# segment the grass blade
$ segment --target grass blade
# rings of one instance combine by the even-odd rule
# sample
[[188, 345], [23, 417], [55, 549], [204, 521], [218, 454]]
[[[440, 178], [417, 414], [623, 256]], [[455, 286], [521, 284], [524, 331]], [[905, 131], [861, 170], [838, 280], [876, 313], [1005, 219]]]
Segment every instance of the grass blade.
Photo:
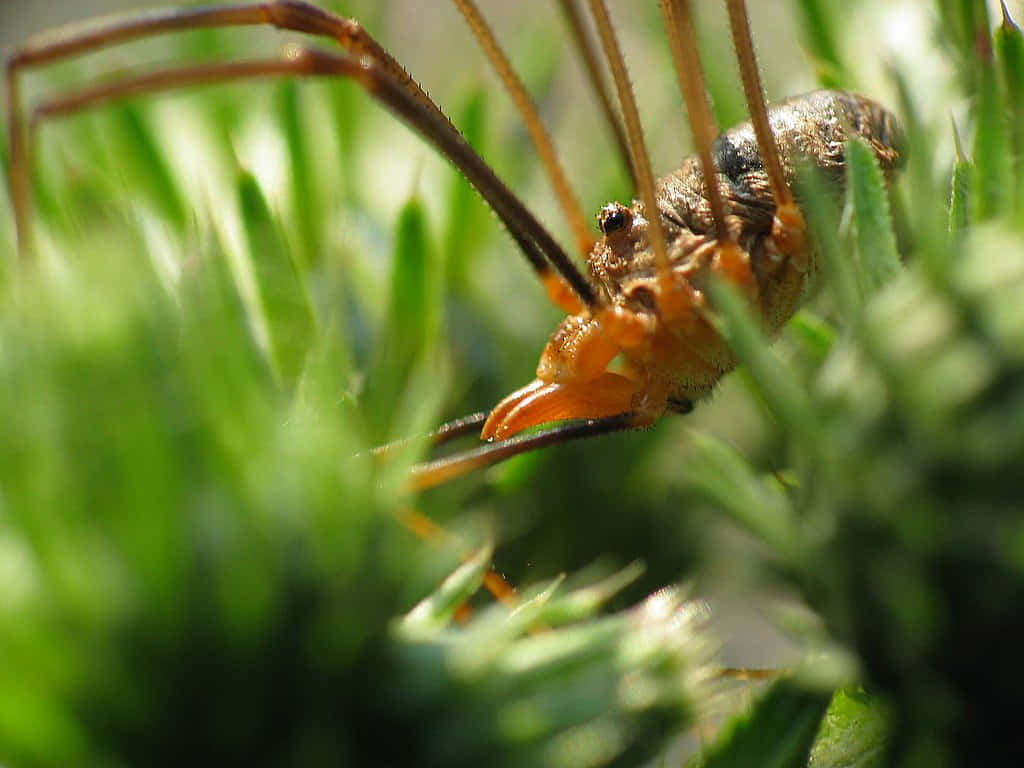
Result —
[[[446, 276], [445, 281], [454, 291], [458, 291], [466, 284], [467, 274], [474, 248], [478, 245], [485, 227], [490, 218], [487, 207], [468, 181], [459, 173], [453, 170], [451, 183], [448, 192], [447, 219], [442, 242]], [[476, 88], [469, 96], [456, 122], [467, 141], [482, 155], [486, 155], [486, 136], [487, 92], [482, 88]]]
[[829, 694], [804, 690], [788, 679], [774, 684], [749, 715], [738, 718], [726, 726], [716, 743], [709, 749], [701, 768], [805, 768], [813, 741], [831, 698]]
[[812, 168], [805, 167], [799, 177], [799, 194], [807, 220], [809, 229], [814, 238], [827, 288], [835, 298], [842, 319], [848, 323], [854, 321], [860, 316], [862, 300], [856, 266], [842, 251], [842, 244], [836, 234], [840, 232], [839, 215], [834, 199], [819, 172]]
[[131, 173], [140, 189], [144, 189], [156, 208], [179, 230], [184, 229], [187, 219], [185, 203], [163, 154], [139, 107], [131, 102], [126, 102], [116, 106], [112, 111], [116, 126], [121, 135], [118, 145], [120, 157], [127, 171]]
[[288, 197], [290, 209], [290, 219], [295, 222], [302, 257], [301, 262], [308, 267], [318, 264], [321, 247], [324, 215], [320, 205], [321, 197], [318, 193], [317, 182], [309, 152], [308, 137], [310, 133], [309, 126], [304, 124], [299, 85], [295, 79], [287, 78], [279, 84], [277, 92], [277, 110], [289, 157], [290, 183], [290, 193]]
[[953, 235], [957, 235], [966, 231], [969, 227], [972, 193], [972, 180], [974, 176], [973, 166], [964, 155], [958, 130], [954, 122], [952, 126], [956, 157], [951, 178], [951, 187], [948, 230]]
[[396, 403], [401, 403], [403, 391], [416, 379], [422, 380], [424, 371], [417, 371], [417, 364], [424, 364], [434, 353], [434, 344], [440, 328], [440, 310], [439, 281], [435, 266], [434, 251], [429, 240], [426, 213], [422, 201], [413, 196], [402, 208], [397, 223], [387, 314], [382, 334], [377, 343], [376, 358], [367, 378], [364, 406], [374, 440], [385, 440], [392, 436], [391, 429], [401, 418]]
[[822, 86], [829, 88], [838, 88], [849, 87], [849, 78], [840, 60], [832, 19], [837, 18], [836, 14], [826, 8], [822, 0], [799, 0], [797, 7], [801, 17], [804, 42], [813, 57], [813, 62], [817, 71], [818, 79]]
[[977, 111], [977, 126], [973, 150], [973, 156], [977, 181], [974, 186], [977, 193], [974, 212], [978, 221], [998, 216], [1007, 210], [1013, 198], [1012, 170], [1010, 138], [1006, 115], [1006, 108], [994, 66], [990, 62], [982, 68]]
[[271, 212], [256, 179], [247, 172], [241, 172], [238, 183], [238, 192], [244, 225], [269, 339], [271, 367], [282, 384], [290, 391], [298, 380], [315, 333], [315, 319], [304, 282], [294, 262], [278, 222]]
[[759, 538], [788, 565], [796, 567], [803, 558], [800, 552], [800, 539], [793, 510], [785, 496], [778, 488], [769, 487], [745, 460], [723, 442], [709, 436], [694, 432], [691, 437], [697, 449], [686, 470], [686, 485], [709, 500], [739, 524]]
[[859, 259], [862, 295], [871, 296], [894, 275], [900, 270], [901, 266], [889, 208], [888, 191], [871, 149], [861, 139], [848, 142], [846, 149], [848, 184], [848, 191], [851, 201], [852, 217]]
[[1001, 5], [1002, 13], [1002, 21], [995, 33], [995, 49], [997, 60], [1001, 70], [1004, 90], [1009, 111], [1013, 151], [1012, 160], [1012, 168], [1016, 176], [1015, 189], [1016, 193], [1015, 204], [1019, 207], [1024, 200], [1024, 169], [1020, 166], [1024, 160], [1024, 36], [1009, 14], [1004, 1]]
[[760, 393], [780, 423], [806, 450], [808, 455], [814, 455], [817, 430], [814, 407], [806, 392], [792, 374], [785, 369], [769, 348], [769, 344], [752, 318], [747, 304], [731, 286], [719, 281], [710, 285], [710, 293], [724, 321], [721, 329], [738, 361], [743, 364], [757, 385]]
[[890, 711], [877, 699], [857, 690], [840, 690], [832, 698], [811, 752], [808, 765], [812, 768], [874, 768], [885, 764], [885, 753], [891, 734]]
[[482, 586], [484, 574], [489, 567], [494, 547], [488, 544], [479, 548], [465, 563], [448, 576], [434, 592], [414, 607], [401, 621], [402, 635], [407, 638], [437, 630], [449, 624], [459, 607], [464, 603]]

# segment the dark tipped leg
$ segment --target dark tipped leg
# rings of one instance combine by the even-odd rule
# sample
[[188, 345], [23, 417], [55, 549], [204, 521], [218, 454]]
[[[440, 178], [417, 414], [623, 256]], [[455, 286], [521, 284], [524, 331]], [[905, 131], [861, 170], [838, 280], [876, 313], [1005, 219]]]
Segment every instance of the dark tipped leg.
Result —
[[455, 129], [443, 113], [393, 57], [356, 23], [299, 0], [268, 2], [169, 10], [75, 26], [31, 39], [12, 52], [6, 63], [6, 96], [11, 147], [10, 185], [20, 246], [25, 253], [29, 248], [29, 225], [32, 194], [30, 180], [30, 131], [26, 129], [18, 84], [20, 71], [123, 42], [173, 31], [211, 27], [269, 25], [335, 40], [347, 53], [341, 57], [309, 51], [282, 61], [231, 62], [173, 69], [87, 88], [46, 102], [33, 111], [31, 124], [131, 95], [193, 85], [272, 75], [326, 75], [349, 76], [360, 82], [368, 92], [396, 113], [453, 163], [477, 189], [506, 226], [548, 288], [549, 295], [566, 295], [556, 288], [562, 283], [586, 306], [596, 310], [601, 302], [594, 289], [548, 232]]
[[488, 443], [462, 453], [416, 465], [411, 471], [410, 486], [413, 491], [421, 491], [444, 483], [476, 470], [490, 466], [518, 455], [545, 447], [596, 436], [633, 429], [643, 425], [635, 413], [630, 412], [600, 419], [572, 422], [534, 433]]

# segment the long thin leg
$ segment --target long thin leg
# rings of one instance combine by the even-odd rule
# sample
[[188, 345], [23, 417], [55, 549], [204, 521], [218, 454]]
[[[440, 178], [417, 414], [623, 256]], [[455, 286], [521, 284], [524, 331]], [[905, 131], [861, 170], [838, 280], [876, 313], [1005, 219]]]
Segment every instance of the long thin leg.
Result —
[[[601, 302], [592, 287], [553, 238], [510, 190], [506, 187], [403, 68], [353, 20], [345, 19], [299, 0], [280, 0], [274, 2], [163, 11], [64, 30], [28, 41], [9, 56], [6, 67], [8, 125], [11, 144], [10, 183], [20, 244], [27, 251], [31, 195], [29, 179], [29, 137], [24, 124], [17, 78], [20, 70], [129, 40], [175, 30], [215, 26], [268, 25], [331, 38], [349, 52], [346, 65], [328, 63], [329, 56], [324, 53], [312, 70], [281, 62], [242, 62], [178, 68], [84, 89], [41, 105], [33, 114], [32, 123], [137, 93], [256, 76], [279, 74], [341, 74], [355, 77], [372, 94], [413, 126], [466, 176], [499, 216], [548, 288], [548, 294], [567, 300], [552, 266], [582, 303], [596, 310]], [[356, 70], [374, 73], [370, 76], [356, 76]], [[319, 56], [308, 51], [305, 58], [311, 61]]]
[[661, 6], [667, 29], [680, 88], [684, 98], [695, 145], [701, 166], [718, 240], [717, 257], [721, 270], [752, 295], [757, 293], [757, 285], [749, 264], [749, 257], [744, 254], [737, 240], [736, 233], [727, 227], [725, 206], [712, 153], [713, 142], [718, 132], [707, 98], [704, 77], [696, 45], [696, 34], [690, 0], [661, 0]]
[[488, 58], [492, 64], [520, 114], [530, 138], [555, 189], [556, 196], [574, 234], [579, 252], [584, 256], [591, 250], [594, 240], [577, 199], [560, 164], [551, 138], [540, 117], [535, 104], [512, 67], [511, 63], [473, 0], [453, 0]]
[[749, 24], [749, 18], [744, 0], [727, 0], [731, 29], [745, 95], [758, 143], [758, 147], [777, 205], [783, 205], [791, 202], [793, 197], [786, 182], [775, 138], [771, 129], [759, 71], [757, 66]]
[[617, 149], [625, 166], [629, 171], [633, 180], [634, 188], [638, 188], [635, 170], [632, 164], [628, 141], [622, 124], [615, 110], [612, 99], [601, 65], [599, 55], [592, 37], [588, 32], [577, 0], [559, 0], [576, 45], [580, 52], [593, 91], [598, 97], [602, 113], [613, 135]]
[[638, 192], [644, 205], [649, 225], [648, 234], [654, 251], [656, 268], [663, 279], [668, 280], [670, 268], [665, 234], [656, 200], [654, 179], [636, 104], [622, 55], [606, 8], [603, 0], [588, 0], [613, 77], [622, 110], [629, 139], [633, 167], [637, 177]]
[[[669, 323], [693, 311], [693, 288], [674, 277], [669, 257], [666, 235], [656, 196], [655, 181], [644, 139], [638, 111], [622, 55], [605, 5], [604, 0], [589, 0], [590, 5], [610, 68], [619, 98], [629, 139], [638, 188], [647, 220], [647, 233], [652, 249], [657, 280], [655, 300], [660, 317]], [[634, 314], [627, 318], [621, 308], [613, 308], [605, 311], [601, 317], [609, 320], [609, 328], [628, 320], [628, 325], [637, 326], [638, 316]], [[611, 317], [615, 312], [619, 315], [615, 321]]]
[[662, 0], [661, 5], [681, 91], [683, 95], [696, 149], [700, 160], [712, 213], [719, 239], [730, 237], [725, 222], [725, 209], [721, 190], [717, 182], [717, 172], [712, 155], [712, 143], [718, 132], [707, 101], [703, 72], [695, 45], [696, 36], [688, 0]]
[[553, 445], [596, 436], [633, 429], [642, 424], [635, 413], [628, 412], [599, 419], [571, 422], [534, 433], [488, 443], [461, 453], [416, 465], [412, 469], [410, 475], [410, 490], [421, 491], [444, 483], [476, 470], [495, 464], [517, 455]]
[[745, 0], [727, 0], [731, 29], [747, 103], [758, 144], [759, 151], [765, 168], [776, 204], [776, 220], [772, 235], [785, 253], [793, 254], [801, 252], [804, 247], [804, 235], [806, 228], [803, 217], [786, 182], [776, 141], [771, 129], [767, 108], [753, 45]]
[[[471, 434], [479, 434], [480, 429], [488, 418], [488, 412], [480, 411], [448, 422], [440, 426], [425, 436], [429, 440], [431, 447], [436, 447], [455, 439]], [[413, 443], [418, 438], [406, 437], [373, 448], [368, 452], [377, 459], [385, 459], [391, 456], [397, 451]]]

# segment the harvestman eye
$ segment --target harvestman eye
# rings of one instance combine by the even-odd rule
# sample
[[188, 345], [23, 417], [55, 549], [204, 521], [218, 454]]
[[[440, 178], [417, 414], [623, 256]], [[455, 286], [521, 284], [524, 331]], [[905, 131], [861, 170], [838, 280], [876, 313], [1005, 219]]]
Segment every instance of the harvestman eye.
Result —
[[629, 210], [620, 204], [613, 203], [604, 207], [601, 212], [599, 218], [599, 226], [604, 235], [610, 235], [614, 233], [628, 228], [631, 223], [632, 216]]

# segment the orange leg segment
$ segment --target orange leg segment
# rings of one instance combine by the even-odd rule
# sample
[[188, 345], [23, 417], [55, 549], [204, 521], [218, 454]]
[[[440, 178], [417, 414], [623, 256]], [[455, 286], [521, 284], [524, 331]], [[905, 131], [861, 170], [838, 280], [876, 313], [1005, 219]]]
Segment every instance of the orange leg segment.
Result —
[[716, 251], [713, 266], [714, 272], [734, 285], [750, 299], [756, 301], [759, 294], [759, 288], [751, 267], [749, 254], [744, 251], [734, 240], [722, 241]]
[[549, 269], [538, 273], [543, 284], [549, 300], [568, 314], [573, 315], [583, 312], [583, 304], [572, 288], [561, 275]]
[[772, 237], [781, 252], [785, 254], [799, 272], [804, 272], [808, 269], [807, 260], [806, 223], [802, 213], [795, 203], [791, 201], [778, 206], [773, 224]]

